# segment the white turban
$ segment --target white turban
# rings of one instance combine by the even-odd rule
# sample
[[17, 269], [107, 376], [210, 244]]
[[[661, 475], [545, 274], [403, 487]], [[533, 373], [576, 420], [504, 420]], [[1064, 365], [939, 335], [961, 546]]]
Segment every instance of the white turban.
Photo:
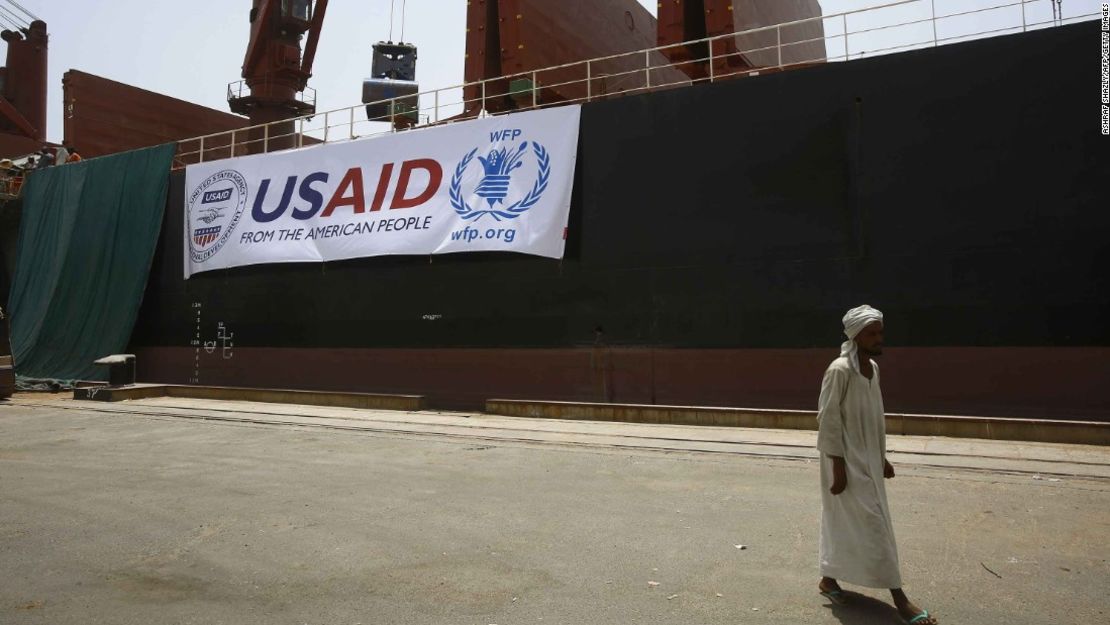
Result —
[[875, 321], [882, 322], [883, 318], [882, 312], [867, 305], [862, 305], [848, 311], [843, 318], [844, 333], [849, 340], [842, 344], [841, 357], [847, 357], [850, 365], [855, 370], [859, 372], [858, 347], [854, 339], [863, 328]]

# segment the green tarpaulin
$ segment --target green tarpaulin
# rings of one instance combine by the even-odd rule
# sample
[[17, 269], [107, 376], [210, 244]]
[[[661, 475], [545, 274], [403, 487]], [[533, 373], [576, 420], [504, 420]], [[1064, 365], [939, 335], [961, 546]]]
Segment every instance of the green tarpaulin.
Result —
[[106, 368], [92, 364], [95, 359], [125, 350], [140, 307], [162, 221], [174, 146], [170, 144], [34, 171], [24, 189], [17, 264], [10, 295], [11, 341], [16, 371], [20, 378], [67, 380], [106, 379]]

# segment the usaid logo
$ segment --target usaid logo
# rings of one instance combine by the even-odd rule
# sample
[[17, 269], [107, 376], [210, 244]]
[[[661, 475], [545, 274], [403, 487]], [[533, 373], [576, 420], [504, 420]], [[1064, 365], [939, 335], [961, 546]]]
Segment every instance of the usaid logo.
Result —
[[[490, 215], [497, 221], [504, 219], [515, 219], [534, 206], [546, 191], [551, 173], [550, 157], [545, 147], [536, 142], [523, 141], [518, 145], [514, 144], [523, 132], [518, 129], [491, 132], [491, 145], [483, 156], [477, 156], [480, 148], [476, 148], [464, 156], [456, 168], [450, 187], [450, 199], [452, 207], [460, 218], [476, 222], [486, 215]], [[482, 172], [476, 184], [471, 176], [467, 185], [463, 180], [476, 155]], [[517, 178], [525, 178], [524, 185], [517, 184], [517, 189], [532, 182], [531, 189], [523, 194], [512, 192]], [[467, 200], [475, 196], [479, 198], [473, 205]], [[502, 144], [512, 142], [507, 146]]]
[[233, 192], [233, 190], [229, 188], [221, 190], [205, 192], [202, 200], [202, 204], [207, 204], [219, 202], [226, 202], [230, 200]]
[[186, 226], [188, 235], [190, 256], [193, 262], [202, 263], [215, 254], [226, 243], [239, 221], [246, 205], [248, 192], [246, 179], [238, 172], [233, 170], [223, 170], [212, 175], [199, 184], [190, 194], [186, 209]]

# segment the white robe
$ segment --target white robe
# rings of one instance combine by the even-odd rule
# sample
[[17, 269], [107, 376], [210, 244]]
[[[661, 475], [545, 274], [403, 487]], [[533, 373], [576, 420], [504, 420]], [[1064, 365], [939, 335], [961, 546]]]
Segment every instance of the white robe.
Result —
[[[884, 410], [879, 381], [879, 369], [872, 360], [873, 376], [870, 380], [851, 368], [847, 358], [841, 357], [832, 362], [825, 373], [819, 401], [819, 430], [817, 447], [821, 453], [822, 518], [820, 540], [820, 575], [866, 587], [892, 589], [901, 587], [897, 549], [884, 484], [883, 471], [886, 447]], [[837, 496], [829, 492], [833, 479], [831, 455], [845, 458], [847, 478], [847, 488]]]

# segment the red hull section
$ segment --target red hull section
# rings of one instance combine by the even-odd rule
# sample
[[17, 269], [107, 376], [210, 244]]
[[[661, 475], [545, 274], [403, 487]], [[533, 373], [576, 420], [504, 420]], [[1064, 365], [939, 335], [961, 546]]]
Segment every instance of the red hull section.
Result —
[[[713, 42], [713, 70], [708, 69], [709, 47], [703, 43], [666, 49], [664, 53], [692, 78], [701, 79], [709, 77], [720, 78], [754, 69], [821, 62], [826, 58], [823, 23], [820, 19], [804, 23], [785, 26]], [[658, 45], [663, 46], [793, 22], [821, 16], [822, 12], [817, 0], [669, 0], [659, 3], [659, 28]], [[781, 58], [778, 50], [780, 39], [782, 44]]]
[[[162, 144], [198, 136], [242, 128], [248, 124], [248, 119], [71, 69], [63, 77], [65, 110], [64, 137], [85, 157], [93, 157]], [[205, 144], [205, 160], [230, 157], [229, 138], [220, 137]], [[193, 151], [200, 146], [187, 146], [182, 149]], [[196, 162], [195, 156], [188, 162]]]
[[[495, 398], [814, 410], [823, 370], [837, 354], [837, 348], [821, 349], [655, 349], [633, 348], [532, 349], [339, 349], [239, 348], [209, 352], [185, 347], [137, 348], [139, 381], [187, 384], [198, 370], [198, 384], [209, 385], [418, 394], [427, 396], [430, 407], [481, 409], [486, 399]], [[1110, 420], [1110, 348], [984, 348], [889, 348], [881, 360], [886, 407], [889, 412], [1094, 420]], [[1052, 362], [1054, 384], [1044, 384], [1045, 362]]]
[[[527, 72], [590, 59], [651, 48], [656, 46], [656, 19], [635, 0], [472, 0], [468, 6], [465, 78], [466, 83]], [[588, 83], [585, 65], [535, 73], [539, 104], [578, 100], [586, 97], [626, 92], [645, 88], [649, 82], [644, 67], [665, 67], [669, 61], [658, 52], [646, 55], [633, 55], [591, 64]], [[477, 86], [465, 88], [466, 112], [474, 113], [483, 108], [494, 111], [532, 105], [532, 90], [506, 80], [488, 83], [483, 107], [483, 90]], [[688, 77], [670, 68], [651, 71], [652, 85], [684, 83]], [[510, 98], [510, 89], [520, 89]], [[531, 82], [531, 75], [519, 77]]]

